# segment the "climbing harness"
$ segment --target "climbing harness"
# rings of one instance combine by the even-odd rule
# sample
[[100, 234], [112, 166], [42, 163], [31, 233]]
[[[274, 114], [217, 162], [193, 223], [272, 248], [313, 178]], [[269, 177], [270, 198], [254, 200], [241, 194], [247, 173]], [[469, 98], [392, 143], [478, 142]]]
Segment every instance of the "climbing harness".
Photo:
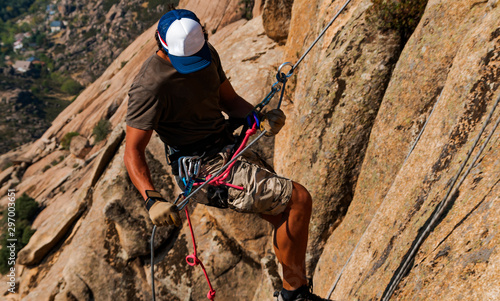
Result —
[[[287, 80], [292, 76], [295, 70], [321, 38], [345, 8], [352, 0], [347, 0], [345, 3], [294, 65], [289, 62], [285, 62], [279, 66], [276, 76], [277, 81], [272, 85], [271, 90], [260, 103], [255, 106], [252, 112], [247, 118], [249, 122], [249, 129], [245, 129], [245, 135], [240, 145], [233, 155], [230, 161], [225, 164], [220, 170], [205, 179], [196, 179], [200, 169], [201, 157], [184, 157], [179, 159], [179, 176], [183, 175], [187, 179], [183, 179], [186, 188], [177, 198], [174, 203], [180, 212], [184, 208], [189, 225], [194, 247], [194, 253], [185, 258], [189, 265], [194, 266], [199, 264], [202, 268], [210, 288], [207, 298], [214, 301], [215, 295], [215, 291], [212, 287], [204, 266], [197, 257], [196, 252], [196, 246], [194, 234], [186, 205], [193, 196], [200, 191], [207, 185], [224, 185], [238, 189], [244, 188], [224, 182], [228, 176], [237, 159], [247, 150], [263, 137], [268, 132], [261, 127], [261, 133], [253, 140], [249, 142], [249, 138], [257, 132], [261, 125], [256, 113], [261, 111], [273, 98], [277, 92], [281, 92], [277, 107], [280, 108], [285, 94]], [[154, 225], [151, 238], [151, 273], [152, 299], [155, 301], [154, 266], [154, 237], [157, 227]], [[286, 74], [282, 71], [286, 66], [290, 66], [290, 70]], [[193, 190], [194, 186], [198, 187]], [[189, 176], [194, 174], [194, 177]]]
[[[232, 156], [234, 157], [227, 163], [217, 172], [213, 175], [212, 176], [213, 178], [217, 177], [221, 174], [234, 162], [239, 158], [239, 156], [257, 142], [267, 131], [263, 130], [256, 139], [252, 140], [247, 146], [242, 149], [240, 153], [236, 156]], [[177, 199], [175, 204], [176, 204], [179, 210], [182, 210], [188, 203], [191, 198], [198, 192], [207, 185], [210, 184], [210, 181], [205, 181], [187, 196], [179, 202], [179, 200], [182, 198], [178, 197]]]
[[[444, 197], [430, 218], [430, 221], [422, 232], [417, 236], [415, 244], [411, 247], [402, 263], [391, 279], [381, 298], [382, 301], [388, 301], [391, 297], [404, 275], [408, 273], [417, 251], [434, 228], [453, 198], [458, 192], [458, 190], [469, 173], [486, 147], [500, 123], [500, 115], [497, 119], [490, 133], [473, 159], [468, 168], [456, 186], [457, 180], [468, 162], [481, 137], [490, 121], [490, 120], [500, 101], [500, 94], [496, 100], [489, 114], [471, 147], [468, 152], [466, 157], [459, 169], [457, 173], [453, 178], [449, 187]], [[374, 216], [365, 230], [352, 252], [350, 256], [342, 268], [333, 285], [328, 293], [327, 298], [330, 298], [338, 283], [342, 274], [352, 257], [374, 220], [378, 217], [380, 210], [377, 210]], [[404, 164], [413, 150], [418, 140], [421, 136], [430, 117], [430, 115], [425, 124], [405, 159]], [[440, 98], [441, 94], [431, 112], [431, 116]]]

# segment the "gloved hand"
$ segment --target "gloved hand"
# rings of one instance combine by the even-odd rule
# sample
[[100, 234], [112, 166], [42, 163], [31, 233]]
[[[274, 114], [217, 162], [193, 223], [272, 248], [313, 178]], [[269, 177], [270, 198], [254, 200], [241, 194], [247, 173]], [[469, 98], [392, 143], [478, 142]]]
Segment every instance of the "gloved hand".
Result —
[[277, 134], [285, 124], [286, 117], [282, 110], [278, 109], [273, 109], [265, 113], [261, 121], [262, 125], [266, 131], [267, 131], [266, 136], [273, 136]]
[[181, 220], [177, 206], [170, 202], [166, 201], [156, 201], [149, 210], [149, 214], [152, 221], [155, 225], [160, 226], [172, 225], [173, 224], [178, 227], [182, 226]]
[[158, 226], [164, 226], [173, 224], [178, 227], [182, 226], [181, 225], [181, 221], [177, 206], [174, 204], [165, 200], [160, 193], [152, 190], [146, 190], [146, 194], [148, 198], [146, 201], [146, 208], [148, 209], [150, 217], [153, 223]]

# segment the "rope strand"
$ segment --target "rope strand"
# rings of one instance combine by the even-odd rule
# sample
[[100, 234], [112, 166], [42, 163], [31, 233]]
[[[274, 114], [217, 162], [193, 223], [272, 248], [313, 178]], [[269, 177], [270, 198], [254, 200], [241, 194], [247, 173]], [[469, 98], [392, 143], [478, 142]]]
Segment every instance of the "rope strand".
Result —
[[291, 74], [295, 70], [302, 61], [308, 54], [310, 51], [316, 44], [329, 28], [337, 18], [340, 14], [350, 2], [352, 0], [347, 0], [340, 10], [337, 13], [331, 20], [309, 47], [292, 68], [292, 70], [290, 70]]
[[213, 301], [215, 298], [216, 292], [213, 288], [205, 267], [197, 255], [196, 241], [189, 214], [188, 209], [189, 208], [185, 207], [185, 212], [189, 227], [193, 243], [193, 254], [186, 256], [186, 261], [189, 265], [193, 267], [197, 265], [200, 265], [202, 269], [209, 287], [209, 292], [207, 293], [207, 297], [208, 299]]

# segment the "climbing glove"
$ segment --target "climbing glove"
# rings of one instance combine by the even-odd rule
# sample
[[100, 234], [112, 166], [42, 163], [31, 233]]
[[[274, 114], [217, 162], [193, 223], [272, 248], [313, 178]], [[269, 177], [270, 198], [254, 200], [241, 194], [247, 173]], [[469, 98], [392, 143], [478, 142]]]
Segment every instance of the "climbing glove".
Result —
[[263, 127], [267, 131], [266, 136], [273, 136], [277, 134], [285, 124], [286, 117], [282, 110], [278, 109], [273, 109], [263, 114], [264, 115], [261, 122]]
[[153, 223], [158, 226], [174, 225], [180, 228], [181, 224], [181, 220], [178, 209], [176, 205], [164, 199], [160, 193], [151, 190], [147, 190], [146, 194], [148, 198], [146, 201], [146, 208], [148, 209], [150, 217]]

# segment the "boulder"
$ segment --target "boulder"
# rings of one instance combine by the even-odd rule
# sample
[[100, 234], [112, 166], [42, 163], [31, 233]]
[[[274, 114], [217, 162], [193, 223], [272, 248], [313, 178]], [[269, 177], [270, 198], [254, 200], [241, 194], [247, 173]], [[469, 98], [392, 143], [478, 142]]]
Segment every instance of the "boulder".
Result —
[[89, 153], [90, 149], [88, 141], [88, 139], [80, 135], [79, 135], [72, 138], [70, 144], [70, 152], [76, 157], [82, 159], [84, 159], [87, 154]]
[[[47, 207], [42, 218], [46, 215], [52, 217], [57, 216], [57, 218], [49, 218], [44, 220], [37, 228], [37, 230], [31, 238], [28, 244], [18, 252], [18, 263], [24, 265], [34, 265], [40, 262], [67, 233], [71, 228], [82, 213], [86, 206], [86, 191], [82, 190], [79, 194], [75, 194], [71, 191], [60, 196], [51, 206]], [[66, 200], [72, 200], [70, 203]]]
[[0, 187], [10, 179], [14, 171], [15, 166], [11, 166], [0, 172]]
[[31, 158], [27, 158], [23, 156], [21, 157], [13, 158], [11, 162], [15, 165], [19, 165], [19, 166], [23, 164], [30, 164], [32, 163], [32, 159]]
[[213, 34], [226, 26], [243, 18], [245, 12], [243, 3], [239, 0], [225, 0], [215, 1], [193, 0], [180, 0], [178, 7], [193, 11], [201, 21], [209, 35]]
[[294, 0], [266, 0], [264, 6], [262, 14], [263, 23], [267, 36], [277, 42], [282, 42], [286, 40], [288, 36], [289, 30], [292, 11], [292, 7]]

